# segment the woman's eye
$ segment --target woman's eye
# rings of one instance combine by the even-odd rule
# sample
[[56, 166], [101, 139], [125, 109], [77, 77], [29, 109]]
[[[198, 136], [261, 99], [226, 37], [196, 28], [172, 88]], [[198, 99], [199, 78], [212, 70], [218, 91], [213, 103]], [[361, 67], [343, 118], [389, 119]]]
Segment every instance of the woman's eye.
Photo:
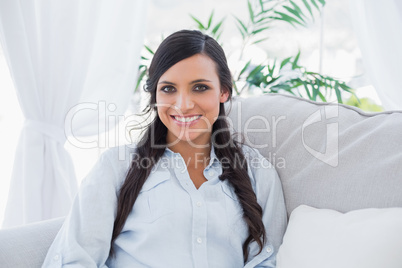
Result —
[[161, 90], [162, 91], [166, 93], [170, 93], [175, 91], [174, 87], [168, 86], [164, 86], [166, 87], [162, 87]]
[[197, 91], [204, 91], [208, 89], [209, 89], [209, 87], [205, 85], [197, 85], [193, 88]]

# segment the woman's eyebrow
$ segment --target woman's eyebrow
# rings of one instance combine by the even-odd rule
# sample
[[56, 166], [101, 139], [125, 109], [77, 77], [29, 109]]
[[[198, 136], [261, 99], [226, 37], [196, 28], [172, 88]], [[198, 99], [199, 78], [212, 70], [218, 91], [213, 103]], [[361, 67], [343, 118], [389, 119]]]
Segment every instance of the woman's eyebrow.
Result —
[[161, 81], [157, 84], [164, 84], [175, 85], [177, 84], [167, 81]]
[[212, 82], [212, 81], [205, 79], [198, 79], [193, 81], [189, 84], [193, 84], [201, 82]]
[[[212, 81], [205, 79], [199, 79], [195, 80], [189, 83], [192, 84], [203, 82], [212, 82]], [[160, 84], [167, 84], [175, 86], [176, 84], [172, 82], [166, 81], [161, 81], [157, 83]]]

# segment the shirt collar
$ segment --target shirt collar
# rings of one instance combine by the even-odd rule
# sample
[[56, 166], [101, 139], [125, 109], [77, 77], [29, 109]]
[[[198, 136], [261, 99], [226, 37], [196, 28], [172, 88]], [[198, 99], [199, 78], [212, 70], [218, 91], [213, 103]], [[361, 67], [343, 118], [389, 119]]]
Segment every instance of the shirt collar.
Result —
[[210, 154], [210, 161], [208, 165], [209, 166], [211, 166], [215, 161], [215, 159], [218, 163], [219, 161], [219, 160], [215, 153], [215, 149], [213, 145], [212, 146]]
[[[215, 149], [214, 146], [211, 146], [210, 156], [210, 160], [209, 163], [207, 167], [208, 167], [212, 166], [215, 161], [219, 162], [219, 160], [215, 153]], [[175, 156], [179, 155], [179, 153], [176, 153], [171, 150], [170, 149], [166, 147], [165, 152], [166, 156], [167, 156], [171, 158]]]

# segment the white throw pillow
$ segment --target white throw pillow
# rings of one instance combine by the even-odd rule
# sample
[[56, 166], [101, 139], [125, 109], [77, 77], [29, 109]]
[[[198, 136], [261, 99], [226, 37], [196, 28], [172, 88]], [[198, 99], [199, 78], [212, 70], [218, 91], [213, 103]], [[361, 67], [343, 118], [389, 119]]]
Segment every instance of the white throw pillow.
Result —
[[402, 208], [365, 209], [342, 213], [328, 209], [317, 209], [302, 204], [294, 210], [291, 214], [283, 242], [277, 254], [277, 268], [377, 268], [381, 267], [388, 268], [402, 268]]

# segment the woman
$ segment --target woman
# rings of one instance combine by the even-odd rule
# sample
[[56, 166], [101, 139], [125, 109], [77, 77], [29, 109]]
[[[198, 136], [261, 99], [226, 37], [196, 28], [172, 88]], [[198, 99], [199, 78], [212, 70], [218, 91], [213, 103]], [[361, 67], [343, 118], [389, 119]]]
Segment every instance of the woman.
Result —
[[[258, 152], [235, 141], [231, 136], [225, 116], [224, 104], [232, 95], [232, 81], [223, 50], [215, 40], [197, 31], [182, 30], [171, 35], [163, 41], [155, 54], [150, 67], [146, 89], [150, 94], [149, 113], [155, 112], [154, 119], [134, 149], [127, 146], [111, 149], [105, 152], [82, 184], [71, 211], [48, 253], [43, 267], [79, 266], [91, 267], [275, 267], [275, 257], [286, 226], [286, 213], [280, 181], [275, 170]], [[125, 158], [120, 156], [123, 149]]]

